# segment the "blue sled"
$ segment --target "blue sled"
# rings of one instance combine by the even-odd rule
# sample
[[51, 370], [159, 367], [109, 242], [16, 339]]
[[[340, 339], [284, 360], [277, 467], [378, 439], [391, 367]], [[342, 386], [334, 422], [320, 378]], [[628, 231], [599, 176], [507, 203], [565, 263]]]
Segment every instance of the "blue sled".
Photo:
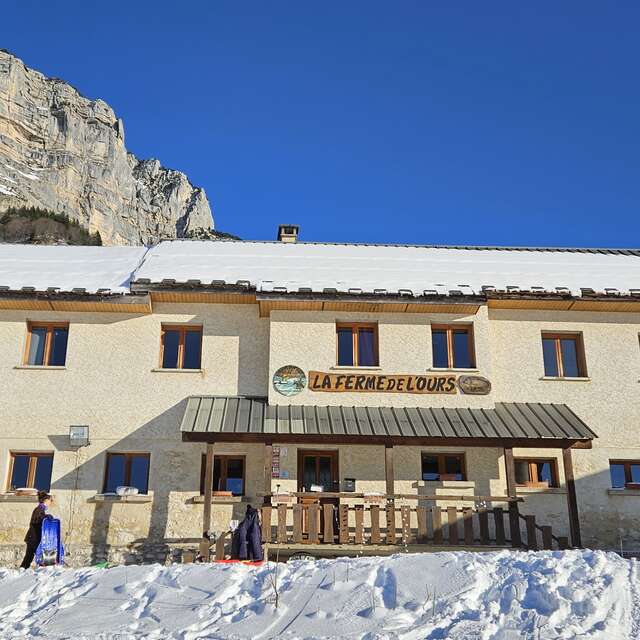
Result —
[[36, 551], [35, 558], [37, 566], [50, 566], [58, 564], [64, 564], [64, 547], [61, 540], [60, 529], [60, 520], [56, 518], [44, 518], [42, 525], [42, 534], [41, 541]]

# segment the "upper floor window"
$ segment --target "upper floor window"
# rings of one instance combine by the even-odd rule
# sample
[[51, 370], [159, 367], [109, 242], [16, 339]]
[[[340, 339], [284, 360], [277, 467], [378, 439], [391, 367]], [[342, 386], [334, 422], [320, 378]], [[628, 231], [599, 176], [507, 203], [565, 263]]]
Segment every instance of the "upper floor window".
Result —
[[[239, 455], [214, 455], [213, 474], [213, 491], [229, 492], [234, 496], [243, 496], [245, 492], [245, 456]], [[206, 457], [203, 453], [202, 457], [201, 472], [200, 493], [204, 495], [204, 487], [206, 460]]]
[[14, 491], [21, 488], [31, 488], [46, 491], [50, 491], [53, 460], [53, 453], [48, 452], [44, 453], [40, 452], [12, 452], [11, 457], [9, 479], [9, 491]]
[[25, 359], [25, 364], [35, 366], [65, 366], [68, 337], [68, 323], [31, 323], [27, 325], [28, 332]]
[[201, 369], [202, 330], [202, 326], [186, 325], [163, 325], [161, 343], [161, 367], [165, 369]]
[[466, 476], [465, 467], [464, 454], [460, 453], [425, 453], [422, 453], [422, 480], [427, 481], [450, 480], [465, 480]]
[[552, 459], [514, 459], [516, 485], [522, 486], [545, 487], [558, 487], [557, 470], [556, 460]]
[[630, 485], [640, 485], [640, 460], [610, 460], [610, 471], [612, 488], [624, 488]]
[[475, 358], [473, 334], [472, 326], [448, 325], [432, 325], [431, 331], [432, 337], [433, 367], [438, 368], [475, 368]]
[[141, 495], [148, 493], [148, 482], [150, 462], [150, 454], [146, 453], [116, 453], [108, 452], [105, 472], [104, 493], [115, 493], [118, 486], [136, 487]]
[[337, 337], [337, 365], [342, 366], [378, 366], [379, 362], [378, 353], [378, 342], [377, 325], [368, 323], [340, 323], [336, 325]]
[[586, 366], [582, 334], [554, 333], [542, 333], [542, 339], [545, 376], [565, 378], [587, 377]]

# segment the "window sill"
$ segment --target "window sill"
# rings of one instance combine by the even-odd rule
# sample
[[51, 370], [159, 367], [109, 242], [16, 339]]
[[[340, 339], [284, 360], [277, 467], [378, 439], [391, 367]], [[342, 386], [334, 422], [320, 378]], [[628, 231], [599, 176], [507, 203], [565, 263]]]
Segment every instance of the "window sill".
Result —
[[200, 374], [204, 375], [205, 371], [204, 369], [191, 369], [169, 368], [153, 368], [150, 372], [157, 373], [169, 373], [196, 374]]
[[553, 494], [566, 495], [566, 489], [561, 487], [546, 487], [524, 486], [516, 486], [516, 494]]
[[592, 378], [588, 377], [559, 377], [547, 376], [543, 376], [538, 379], [544, 381], [553, 381], [576, 382], [590, 382]]
[[611, 488], [607, 490], [609, 496], [623, 496], [627, 497], [631, 496], [640, 497], [640, 489], [630, 489], [626, 488], [622, 489], [615, 489]]
[[36, 495], [30, 496], [26, 495], [20, 496], [10, 493], [5, 494], [0, 494], [0, 502], [23, 503], [37, 503], [38, 499]]
[[422, 486], [426, 488], [445, 488], [449, 487], [458, 489], [465, 488], [475, 488], [476, 482], [468, 480], [422, 480], [423, 485]]
[[[249, 501], [247, 497], [243, 496], [212, 496], [211, 503], [214, 504], [234, 504]], [[205, 502], [204, 496], [195, 496], [188, 501], [193, 504], [204, 504]]]
[[66, 366], [59, 366], [37, 365], [17, 365], [13, 367], [16, 370], [66, 370]]
[[348, 371], [378, 371], [382, 370], [382, 366], [354, 366], [340, 365], [330, 366], [329, 370]]
[[97, 494], [88, 500], [91, 502], [102, 502], [135, 503], [149, 503], [153, 501], [153, 495], [149, 494], [143, 494], [123, 496], [107, 494]]
[[479, 373], [480, 370], [476, 368], [446, 368], [433, 367], [426, 369], [427, 372], [448, 373], [446, 372], [459, 373]]

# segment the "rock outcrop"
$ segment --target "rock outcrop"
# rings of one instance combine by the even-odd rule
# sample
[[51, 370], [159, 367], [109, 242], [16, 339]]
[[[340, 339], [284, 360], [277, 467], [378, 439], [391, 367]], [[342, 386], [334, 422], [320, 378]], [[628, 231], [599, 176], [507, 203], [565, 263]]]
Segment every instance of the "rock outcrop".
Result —
[[158, 160], [140, 160], [126, 150], [123, 123], [103, 100], [88, 100], [66, 82], [51, 78], [25, 66], [23, 62], [11, 54], [0, 50], [0, 212], [10, 207], [34, 206], [61, 213], [78, 222], [91, 233], [99, 232], [104, 244], [133, 244], [150, 243], [164, 238], [185, 237], [200, 229], [212, 229], [213, 221], [210, 206], [204, 190], [193, 186], [182, 172], [163, 168]]

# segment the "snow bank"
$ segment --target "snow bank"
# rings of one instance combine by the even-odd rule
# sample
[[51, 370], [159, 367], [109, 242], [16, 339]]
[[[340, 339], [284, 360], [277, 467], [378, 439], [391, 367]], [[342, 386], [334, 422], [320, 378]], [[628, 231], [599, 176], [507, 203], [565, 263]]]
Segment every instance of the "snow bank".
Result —
[[[169, 638], [189, 640], [200, 638], [318, 638], [487, 639], [605, 638], [612, 640], [640, 637], [640, 580], [637, 562], [624, 560], [612, 553], [586, 551], [519, 553], [504, 551], [489, 554], [445, 553], [299, 562], [252, 567], [229, 565], [122, 566], [106, 570], [91, 568], [75, 570], [56, 568], [24, 572], [0, 569], [0, 637], [95, 638]], [[280, 601], [276, 610], [272, 582], [276, 578]]]

